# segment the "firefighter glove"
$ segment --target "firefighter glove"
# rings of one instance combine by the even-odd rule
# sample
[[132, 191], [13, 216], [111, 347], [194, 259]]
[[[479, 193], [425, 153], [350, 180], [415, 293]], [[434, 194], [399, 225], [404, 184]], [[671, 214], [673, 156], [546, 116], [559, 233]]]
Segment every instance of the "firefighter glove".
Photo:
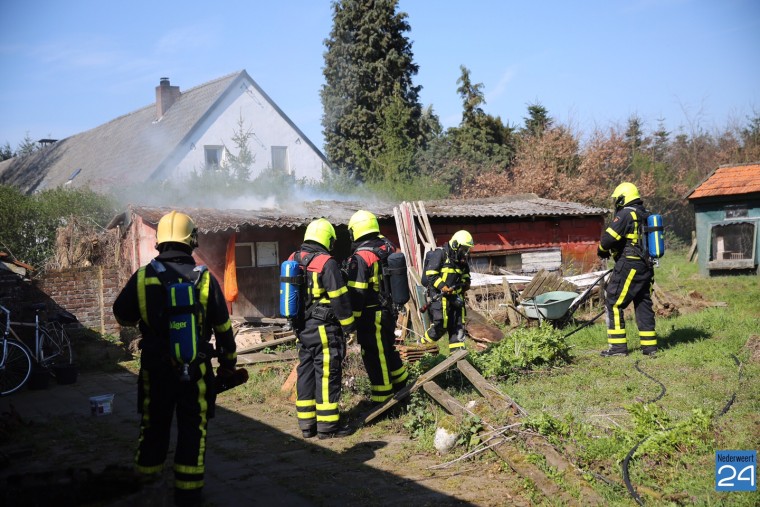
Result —
[[449, 287], [446, 285], [445, 285], [441, 288], [441, 292], [445, 294], [449, 294], [453, 292], [453, 289]]
[[597, 256], [602, 259], [608, 259], [610, 256], [610, 252], [606, 250], [603, 250], [600, 245], [597, 250]]

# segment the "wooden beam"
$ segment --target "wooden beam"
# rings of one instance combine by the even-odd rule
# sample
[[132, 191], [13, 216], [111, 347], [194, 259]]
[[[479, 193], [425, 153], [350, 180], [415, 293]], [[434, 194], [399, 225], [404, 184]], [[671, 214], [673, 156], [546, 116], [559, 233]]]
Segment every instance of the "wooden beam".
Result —
[[527, 412], [509, 396], [503, 393], [490, 383], [466, 360], [461, 360], [457, 362], [457, 367], [465, 376], [482, 396], [494, 407], [498, 407], [506, 405], [511, 407], [515, 414], [527, 415]]
[[[286, 351], [272, 354], [260, 353], [251, 353], [239, 354], [237, 360], [238, 362], [238, 366], [244, 366], [250, 364], [256, 364], [269, 362], [286, 361], [292, 360], [298, 357], [296, 350], [288, 350]], [[215, 358], [212, 359], [212, 366], [218, 366], [218, 360]]]
[[282, 344], [292, 342], [296, 340], [296, 335], [291, 335], [286, 337], [280, 338], [270, 341], [260, 343], [249, 347], [243, 350], [238, 351], [238, 355], [250, 353], [255, 352], [262, 350]]
[[429, 395], [450, 413], [456, 416], [459, 419], [466, 417], [466, 413], [459, 402], [455, 398], [450, 395], [433, 381], [428, 381], [422, 386], [425, 392]]
[[467, 349], [460, 349], [452, 354], [446, 359], [428, 371], [419, 376], [413, 384], [406, 386], [384, 404], [373, 411], [363, 419], [363, 424], [368, 424], [417, 390], [422, 387], [424, 383], [434, 378], [448, 369], [468, 354]]
[[[490, 448], [517, 473], [522, 477], [530, 479], [543, 494], [549, 499], [560, 500], [562, 505], [581, 505], [559, 486], [549, 478], [536, 466], [526, 460], [526, 456], [512, 446], [503, 445], [507, 440], [503, 437], [495, 437], [502, 442], [497, 442]], [[434, 381], [427, 381], [423, 386], [424, 390], [459, 421], [463, 420], [469, 413], [464, 408], [458, 401], [443, 390]], [[485, 424], [491, 425], [484, 420]]]

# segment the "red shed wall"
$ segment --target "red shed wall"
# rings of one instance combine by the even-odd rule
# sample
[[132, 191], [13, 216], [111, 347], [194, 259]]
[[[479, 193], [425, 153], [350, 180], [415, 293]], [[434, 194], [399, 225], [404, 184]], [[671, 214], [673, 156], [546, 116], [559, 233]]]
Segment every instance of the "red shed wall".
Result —
[[593, 269], [597, 262], [596, 250], [604, 224], [604, 217], [569, 217], [516, 221], [500, 221], [486, 220], [475, 222], [444, 223], [430, 221], [437, 244], [441, 245], [450, 239], [456, 231], [464, 229], [471, 233], [475, 242], [472, 254], [490, 253], [494, 254], [527, 251], [548, 248], [560, 248], [563, 265], [571, 264], [581, 272]]

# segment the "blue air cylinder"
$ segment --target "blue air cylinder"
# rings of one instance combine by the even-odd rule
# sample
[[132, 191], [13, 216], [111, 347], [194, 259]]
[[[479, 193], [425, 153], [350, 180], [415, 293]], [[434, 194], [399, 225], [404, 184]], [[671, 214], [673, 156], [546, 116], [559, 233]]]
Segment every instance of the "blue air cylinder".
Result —
[[197, 304], [194, 284], [187, 282], [171, 284], [168, 288], [167, 297], [169, 333], [169, 340], [173, 358], [181, 364], [188, 365], [197, 357], [198, 333], [197, 321], [195, 312]]
[[288, 260], [281, 263], [280, 284], [280, 302], [279, 309], [281, 316], [288, 318], [295, 318], [300, 310], [300, 293], [303, 283], [303, 271], [301, 266], [296, 260]]
[[665, 254], [664, 241], [664, 229], [661, 215], [657, 214], [651, 214], [647, 219], [647, 235], [648, 253], [651, 258], [660, 258]]

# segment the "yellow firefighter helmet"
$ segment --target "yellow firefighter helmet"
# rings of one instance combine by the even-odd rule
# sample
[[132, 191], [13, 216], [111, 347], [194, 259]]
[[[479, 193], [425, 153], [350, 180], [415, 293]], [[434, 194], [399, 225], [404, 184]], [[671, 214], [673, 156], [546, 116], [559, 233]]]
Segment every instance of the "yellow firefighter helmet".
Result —
[[637, 199], [640, 199], [640, 195], [639, 191], [635, 185], [629, 182], [625, 182], [618, 185], [613, 192], [611, 196], [616, 209], [619, 209]]
[[171, 242], [181, 243], [194, 248], [198, 246], [197, 241], [197, 229], [192, 219], [188, 215], [176, 211], [172, 211], [165, 215], [159, 220], [156, 231], [157, 245], [164, 243]]
[[467, 251], [473, 247], [474, 243], [473, 238], [471, 234], [465, 230], [460, 230], [455, 233], [452, 237], [449, 242], [450, 247], [457, 252], [460, 248], [464, 248]]
[[335, 230], [332, 224], [328, 220], [321, 218], [313, 221], [308, 225], [304, 237], [304, 241], [312, 241], [318, 243], [323, 246], [329, 251], [333, 249], [336, 238]]
[[359, 210], [352, 216], [348, 224], [349, 235], [352, 241], [356, 241], [370, 233], [379, 233], [380, 231], [378, 222], [376, 216], [371, 212], [363, 210]]

